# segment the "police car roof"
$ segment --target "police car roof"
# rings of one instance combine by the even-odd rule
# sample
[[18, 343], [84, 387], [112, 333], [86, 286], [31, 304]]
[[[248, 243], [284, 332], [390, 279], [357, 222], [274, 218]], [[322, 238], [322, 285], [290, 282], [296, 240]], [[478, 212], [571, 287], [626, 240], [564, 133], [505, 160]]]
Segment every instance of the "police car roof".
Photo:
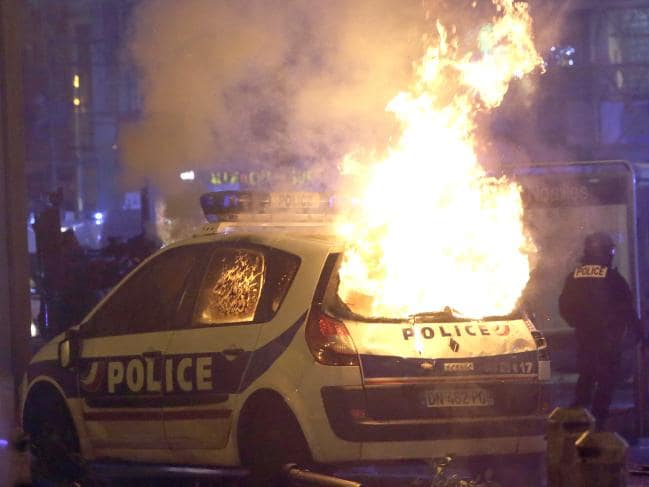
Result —
[[172, 247], [196, 243], [213, 242], [250, 243], [279, 248], [288, 251], [295, 251], [299, 248], [310, 248], [330, 251], [342, 251], [343, 245], [339, 238], [331, 231], [330, 227], [295, 227], [285, 228], [280, 226], [276, 227], [265, 227], [254, 229], [249, 227], [233, 229], [227, 227], [224, 232], [206, 225], [190, 238], [169, 245]]
[[192, 235], [195, 241], [248, 242], [280, 248], [297, 253], [299, 248], [317, 247], [321, 249], [342, 250], [342, 246], [333, 229], [333, 224], [336, 214], [334, 206], [335, 199], [330, 195], [313, 192], [294, 192], [223, 191], [203, 194], [200, 199], [201, 206], [208, 222]]

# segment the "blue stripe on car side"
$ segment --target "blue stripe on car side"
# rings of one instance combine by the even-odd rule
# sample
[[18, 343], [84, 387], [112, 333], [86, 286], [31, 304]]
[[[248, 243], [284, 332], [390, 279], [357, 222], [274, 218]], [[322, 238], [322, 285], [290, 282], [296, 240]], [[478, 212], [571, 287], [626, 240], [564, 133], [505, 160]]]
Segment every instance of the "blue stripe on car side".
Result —
[[244, 390], [265, 372], [270, 368], [273, 363], [277, 360], [288, 347], [300, 327], [306, 318], [306, 310], [298, 319], [297, 321], [277, 337], [265, 345], [253, 352], [250, 362], [239, 388], [238, 393]]
[[[300, 327], [306, 319], [306, 310], [293, 324], [278, 336], [262, 347], [252, 352], [246, 352], [233, 361], [227, 360], [222, 353], [213, 353], [214, 365], [215, 370], [219, 371], [219, 380], [209, 392], [231, 393], [243, 391], [253, 382], [269, 369], [288, 347]], [[76, 373], [74, 369], [65, 369], [60, 366], [57, 360], [47, 360], [30, 364], [27, 371], [29, 381], [39, 376], [45, 376], [56, 382], [68, 398], [74, 398], [79, 397]], [[126, 357], [102, 357], [101, 361], [140, 358], [138, 356]], [[173, 360], [187, 356], [180, 354], [173, 357], [168, 356], [165, 358]], [[244, 370], [245, 365], [251, 355], [249, 366]]]

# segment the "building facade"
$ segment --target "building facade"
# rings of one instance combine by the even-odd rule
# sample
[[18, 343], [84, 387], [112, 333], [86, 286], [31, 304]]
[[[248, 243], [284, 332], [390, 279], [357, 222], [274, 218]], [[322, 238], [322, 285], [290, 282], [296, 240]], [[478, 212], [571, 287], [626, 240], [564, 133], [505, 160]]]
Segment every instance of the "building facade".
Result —
[[[569, 3], [561, 30], [554, 43], [548, 47], [545, 55], [547, 71], [539, 80], [539, 89], [534, 107], [535, 131], [540, 134], [546, 147], [556, 145], [559, 150], [550, 153], [556, 158], [586, 160], [625, 159], [638, 162], [649, 160], [649, 2], [645, 0], [625, 1], [582, 0]], [[544, 160], [543, 146], [531, 157], [536, 160]], [[564, 2], [553, 2], [558, 13]]]
[[119, 148], [116, 143], [120, 121], [139, 117], [141, 102], [135, 71], [123, 48], [135, 2], [131, 0], [77, 0], [66, 2], [55, 0], [28, 0], [25, 9], [24, 78], [25, 92], [28, 199], [31, 211], [38, 212], [48, 192], [62, 188], [64, 201], [62, 207], [67, 217], [77, 223], [87, 220], [103, 220], [106, 214], [124, 208], [124, 194], [119, 185]]

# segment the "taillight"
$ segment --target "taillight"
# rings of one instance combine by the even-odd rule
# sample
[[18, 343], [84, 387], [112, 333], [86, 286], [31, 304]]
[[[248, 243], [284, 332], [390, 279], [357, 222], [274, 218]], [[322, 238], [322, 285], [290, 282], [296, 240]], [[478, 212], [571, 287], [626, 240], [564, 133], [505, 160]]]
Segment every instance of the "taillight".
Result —
[[547, 346], [547, 342], [543, 333], [538, 330], [532, 330], [531, 333], [537, 347], [538, 348], [546, 348]]
[[543, 334], [539, 330], [535, 330], [531, 332], [531, 333], [536, 345], [538, 353], [539, 360], [549, 360], [549, 354], [547, 346], [547, 342]]
[[532, 330], [531, 333], [537, 347], [538, 369], [538, 379], [544, 381], [550, 380], [551, 376], [550, 361], [550, 357], [547, 345], [547, 342], [542, 332], [536, 330]]
[[358, 358], [355, 346], [351, 337], [344, 323], [324, 313], [318, 306], [314, 306], [311, 311], [308, 318], [306, 328], [306, 340], [310, 350], [317, 362], [326, 365], [358, 365]]

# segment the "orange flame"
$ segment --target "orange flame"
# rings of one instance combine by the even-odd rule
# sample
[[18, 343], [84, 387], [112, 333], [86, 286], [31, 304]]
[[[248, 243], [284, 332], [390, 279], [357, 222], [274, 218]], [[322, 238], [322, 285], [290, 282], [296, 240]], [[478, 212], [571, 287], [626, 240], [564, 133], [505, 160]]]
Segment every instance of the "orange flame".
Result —
[[[513, 77], [522, 77], [543, 63], [532, 42], [531, 23], [526, 4], [503, 0], [494, 0], [498, 15], [482, 30], [478, 41], [479, 57], [473, 52], [459, 57], [457, 41], [449, 42], [446, 29], [438, 23], [439, 44], [429, 47], [416, 69], [417, 81], [410, 91], [399, 93], [386, 107], [400, 122], [402, 131], [397, 142], [393, 143], [382, 160], [365, 167], [350, 154], [343, 162], [343, 171], [357, 173], [363, 168], [365, 187], [355, 195], [358, 205], [339, 220], [338, 232], [348, 242], [340, 272], [340, 297], [356, 312], [371, 316], [404, 316], [427, 311], [440, 311], [449, 307], [471, 317], [506, 314], [512, 311], [529, 277], [529, 253], [534, 249], [523, 228], [520, 188], [506, 180], [487, 177], [475, 154], [473, 134], [477, 112], [499, 106]], [[403, 174], [409, 174], [408, 180], [400, 180]]]

